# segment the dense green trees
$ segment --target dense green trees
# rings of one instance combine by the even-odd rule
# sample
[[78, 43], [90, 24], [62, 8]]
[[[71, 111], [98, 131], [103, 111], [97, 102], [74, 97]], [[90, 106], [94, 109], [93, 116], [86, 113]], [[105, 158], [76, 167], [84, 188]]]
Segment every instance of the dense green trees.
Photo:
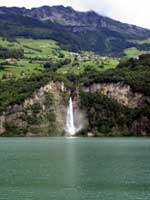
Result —
[[[138, 123], [142, 118], [150, 119], [150, 102], [147, 101], [146, 107], [131, 109], [126, 107], [119, 104], [115, 101], [99, 93], [86, 93], [82, 91], [80, 95], [81, 97], [81, 107], [87, 111], [87, 115], [89, 123], [88, 131], [92, 131], [97, 134], [101, 133], [103, 135], [111, 135], [115, 134], [126, 135], [133, 134], [134, 129], [134, 125]], [[89, 85], [93, 83], [108, 82], [116, 82], [121, 81], [130, 85], [133, 91], [137, 92], [141, 92], [147, 96], [150, 96], [150, 54], [146, 54], [139, 56], [139, 58], [130, 59], [126, 61], [121, 61], [117, 68], [113, 70], [109, 70], [102, 73], [98, 73], [90, 71], [86, 71], [86, 78], [84, 75], [80, 76], [80, 83], [85, 85]], [[147, 124], [144, 125], [146, 126], [145, 131], [148, 133], [150, 129], [150, 126]], [[141, 124], [138, 128], [140, 129]]]
[[115, 82], [122, 81], [130, 85], [134, 92], [140, 92], [148, 96], [150, 95], [150, 54], [140, 55], [139, 59], [133, 59], [133, 58], [126, 61], [121, 61], [117, 68], [115, 69], [108, 70], [104, 72], [100, 73], [94, 72], [92, 74], [92, 70], [88, 73], [86, 70], [86, 78], [83, 73], [83, 75], [81, 75], [80, 80], [83, 84], [88, 85], [94, 82], [98, 83], [101, 82]]
[[0, 58], [2, 59], [13, 58], [18, 59], [23, 58], [24, 54], [24, 50], [22, 49], [8, 49], [0, 47]]
[[16, 104], [21, 104], [24, 100], [32, 95], [34, 91], [38, 90], [39, 88], [47, 83], [52, 80], [59, 80], [64, 82], [67, 86], [67, 87], [71, 87], [71, 84], [64, 76], [53, 73], [44, 72], [44, 73], [38, 75], [34, 75], [34, 74], [30, 77], [16, 80], [0, 81], [0, 113], [5, 110], [8, 106]]
[[[114, 100], [107, 97], [99, 93], [91, 93], [83, 92], [84, 91], [80, 92], [81, 102], [81, 108], [85, 110], [86, 110], [89, 123], [89, 125], [87, 128], [88, 131], [92, 131], [98, 135], [103, 135], [107, 136], [112, 135], [130, 135], [137, 134], [132, 132], [133, 124], [133, 123], [139, 121], [137, 120], [141, 120], [141, 116], [142, 117], [150, 118], [150, 106], [145, 106], [147, 107], [141, 108], [131, 109], [126, 107], [119, 104]], [[150, 129], [149, 125], [146, 127]]]
[[58, 69], [62, 67], [71, 63], [71, 59], [69, 58], [61, 58], [57, 59], [49, 59], [48, 62], [45, 63], [44, 66], [45, 69], [52, 72], [56, 72], [57, 70]]

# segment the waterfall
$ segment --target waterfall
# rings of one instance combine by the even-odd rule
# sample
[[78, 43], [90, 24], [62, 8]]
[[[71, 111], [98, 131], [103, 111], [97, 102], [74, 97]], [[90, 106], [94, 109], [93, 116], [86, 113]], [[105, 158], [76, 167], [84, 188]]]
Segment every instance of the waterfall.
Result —
[[74, 123], [74, 119], [73, 106], [72, 98], [70, 96], [69, 102], [69, 106], [67, 111], [66, 126], [66, 132], [71, 136], [75, 135], [76, 131], [76, 128]]

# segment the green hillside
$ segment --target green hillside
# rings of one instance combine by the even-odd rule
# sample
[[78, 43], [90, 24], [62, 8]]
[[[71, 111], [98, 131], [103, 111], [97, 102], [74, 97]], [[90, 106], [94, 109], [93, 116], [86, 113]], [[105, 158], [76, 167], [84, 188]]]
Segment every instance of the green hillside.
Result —
[[[111, 68], [115, 68], [119, 60], [107, 57], [102, 57], [91, 52], [72, 53], [67, 51], [62, 50], [56, 42], [51, 40], [47, 40], [19, 38], [14, 41], [9, 41], [5, 39], [0, 38], [0, 78], [2, 80], [23, 78], [32, 74], [37, 74], [42, 73], [45, 69], [49, 71], [56, 71], [61, 74], [72, 74], [79, 75], [90, 70], [99, 72], [104, 71]], [[23, 54], [19, 55], [20, 50]]]
[[109, 56], [122, 56], [124, 49], [130, 48], [134, 47], [141, 51], [149, 51], [150, 49], [149, 37], [150, 37], [150, 31], [146, 29], [132, 25], [126, 24], [120, 22], [98, 14], [93, 11], [85, 12], [78, 12], [72, 8], [60, 6], [48, 7], [50, 6], [45, 6], [37, 8], [32, 9], [18, 8], [13, 8], [0, 7], [0, 36], [10, 39], [14, 39], [18, 37], [30, 38], [35, 39], [48, 39], [54, 40], [59, 43], [60, 47], [66, 50], [75, 52], [86, 51], [92, 51], [98, 54]]

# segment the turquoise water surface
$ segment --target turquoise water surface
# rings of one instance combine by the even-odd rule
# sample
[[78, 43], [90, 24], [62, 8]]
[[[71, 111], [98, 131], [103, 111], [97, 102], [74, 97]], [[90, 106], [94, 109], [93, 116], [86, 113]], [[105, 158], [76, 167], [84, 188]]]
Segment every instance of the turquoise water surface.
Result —
[[146, 138], [79, 138], [75, 139], [59, 138], [0, 138], [0, 200], [150, 200], [150, 139]]

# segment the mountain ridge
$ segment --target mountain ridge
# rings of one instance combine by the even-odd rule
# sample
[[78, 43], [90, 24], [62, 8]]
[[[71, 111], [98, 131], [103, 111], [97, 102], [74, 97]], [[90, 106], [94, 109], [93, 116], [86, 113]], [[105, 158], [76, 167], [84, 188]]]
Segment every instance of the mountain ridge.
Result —
[[[84, 12], [74, 10], [72, 7], [65, 7], [61, 5], [59, 6], [43, 6], [36, 8], [27, 9], [23, 7], [24, 8], [12, 7], [0, 7], [0, 22], [2, 25], [0, 33], [4, 30], [4, 35], [9, 32], [5, 30], [6, 24], [13, 36], [14, 36], [53, 39], [60, 43], [62, 47], [72, 51], [78, 51], [83, 50], [92, 51], [103, 54], [117, 54], [125, 48], [129, 48], [134, 46], [142, 50], [146, 49], [150, 50], [150, 45], [144, 45], [134, 44], [129, 40], [144, 40], [150, 38], [150, 30], [136, 26], [131, 24], [121, 23], [121, 22], [99, 14], [94, 11], [90, 11]], [[16, 33], [14, 33], [12, 25], [16, 26]]]
[[132, 27], [136, 27], [140, 29], [150, 30], [149, 28], [141, 27], [141, 26], [129, 23], [123, 22], [120, 20], [115, 19], [105, 15], [99, 13], [94, 10], [81, 11], [77, 10], [70, 6], [56, 5], [52, 6], [46, 5], [42, 5], [44, 6], [36, 7], [29, 8], [23, 7], [19, 7], [15, 6], [11, 7], [4, 6], [0, 6], [0, 12], [2, 8], [3, 9], [6, 9], [7, 11], [11, 9], [15, 10], [14, 11], [18, 10], [22, 11], [26, 11], [21, 14], [25, 14], [24, 16], [27, 16], [25, 13], [32, 12], [32, 11], [42, 9], [54, 9], [52, 8], [58, 9], [62, 9], [69, 10], [75, 12], [84, 14], [89, 13], [90, 15], [90, 13], [98, 16], [101, 17], [113, 20], [114, 21], [121, 23], [125, 25], [128, 25]]

